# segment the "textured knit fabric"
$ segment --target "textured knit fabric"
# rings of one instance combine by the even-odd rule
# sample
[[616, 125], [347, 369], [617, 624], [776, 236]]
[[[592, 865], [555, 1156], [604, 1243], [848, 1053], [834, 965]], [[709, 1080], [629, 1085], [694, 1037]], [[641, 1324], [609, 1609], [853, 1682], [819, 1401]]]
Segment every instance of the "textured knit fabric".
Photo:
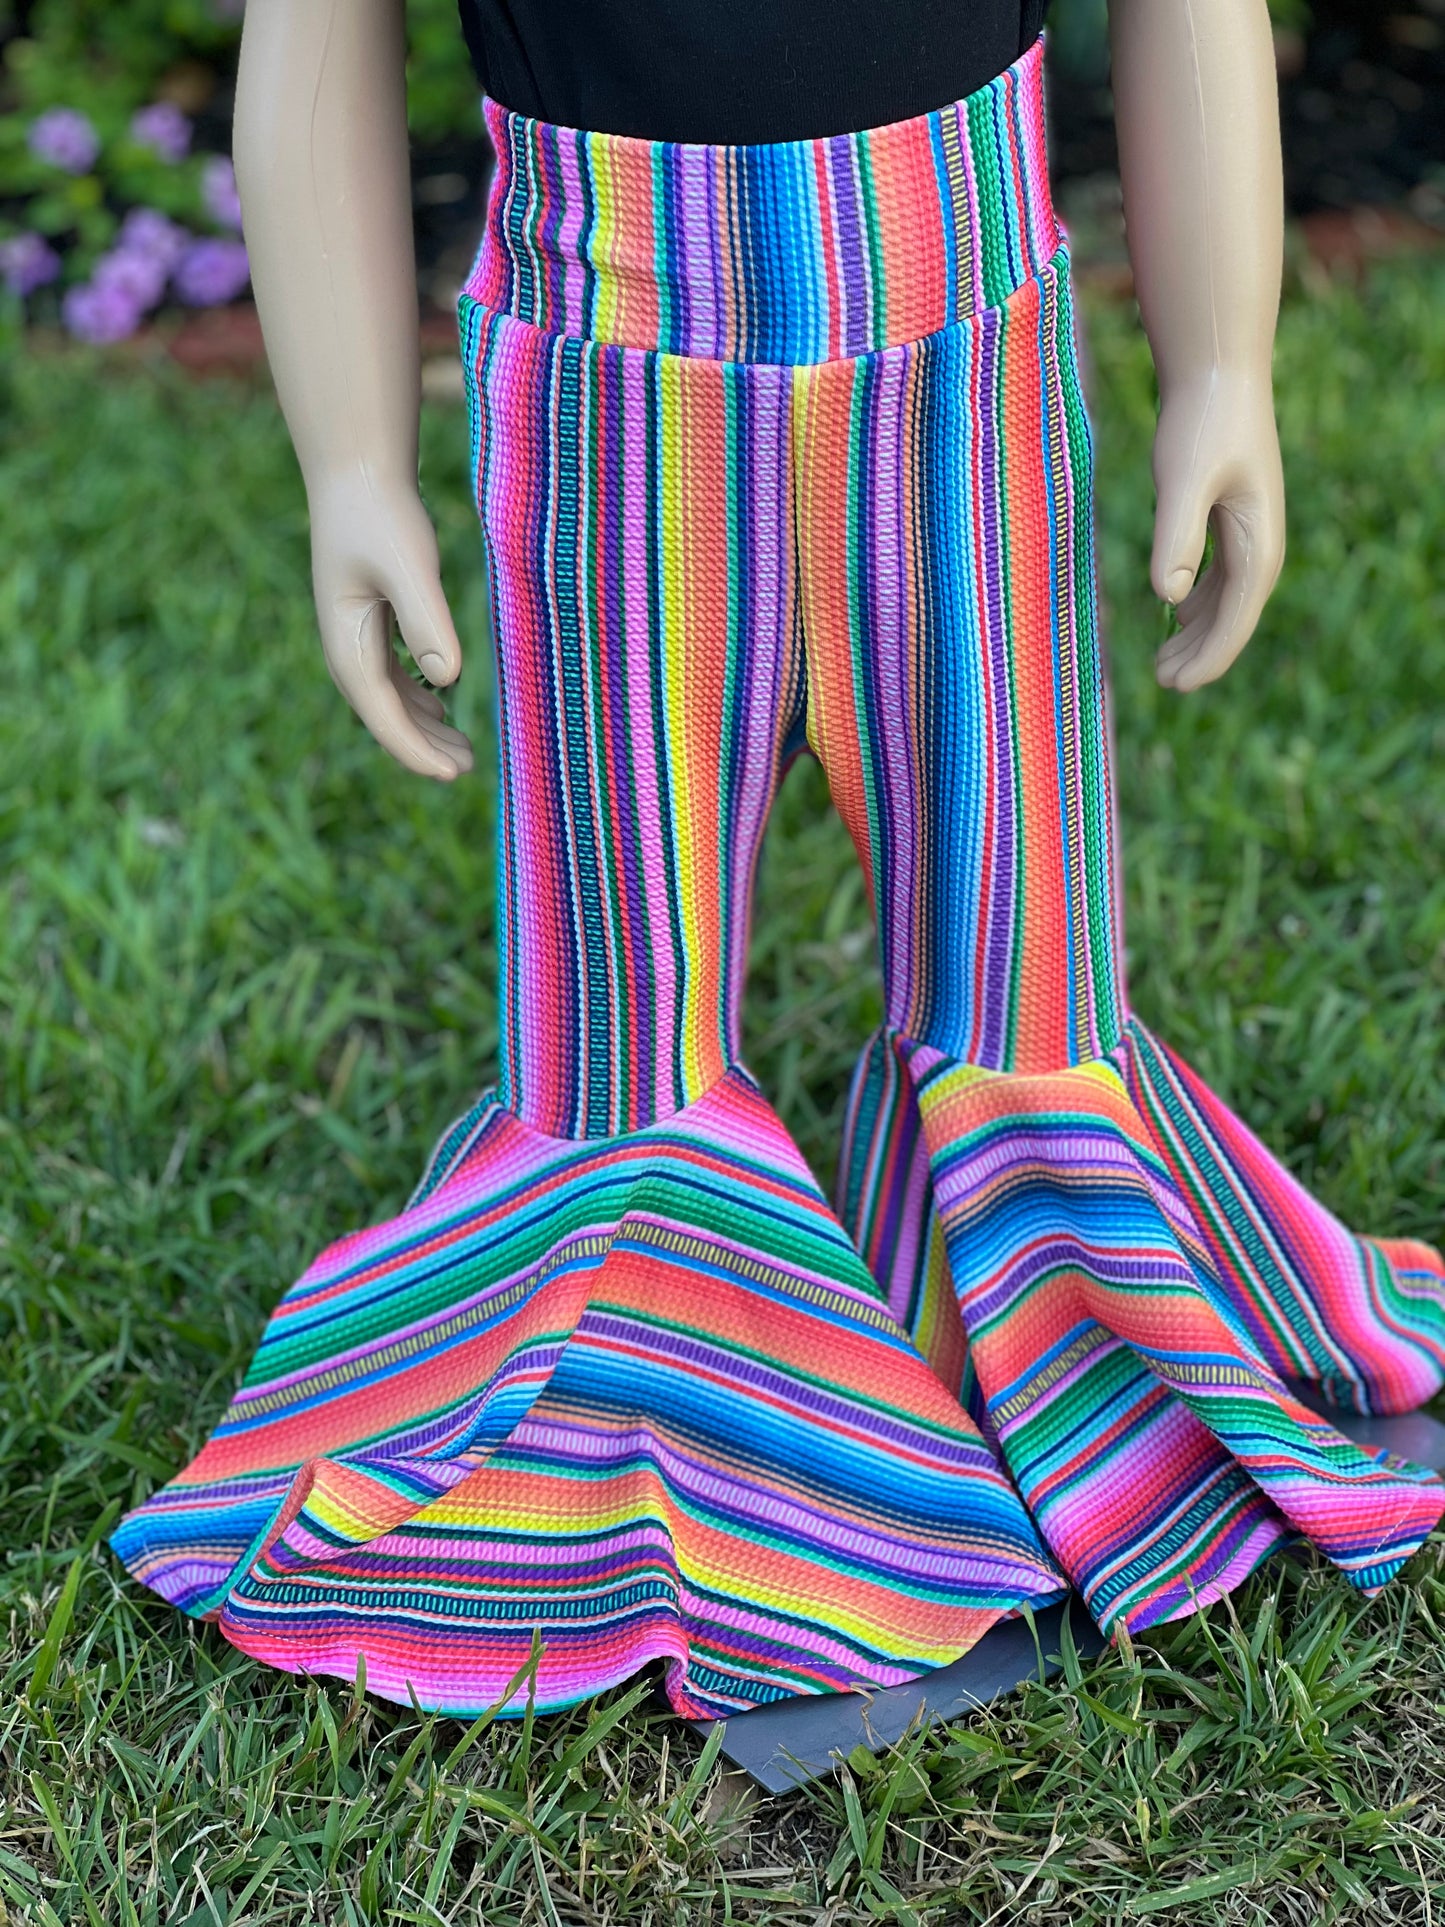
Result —
[[[539, 1640], [535, 1703], [564, 1705], [660, 1660], [677, 1711], [707, 1717], [782, 1695], [893, 1681], [955, 1657], [1000, 1617], [1059, 1596], [1065, 1571], [1103, 1622], [1142, 1626], [1210, 1600], [1300, 1533], [1366, 1590], [1380, 1585], [1441, 1516], [1445, 1490], [1429, 1473], [1355, 1448], [1290, 1395], [1288, 1374], [1371, 1411], [1415, 1403], [1440, 1383], [1445, 1357], [1440, 1261], [1423, 1247], [1361, 1244], [1331, 1222], [1127, 1012], [1120, 976], [1103, 685], [1094, 627], [1089, 442], [1075, 371], [1067, 255], [1048, 205], [1037, 50], [961, 106], [849, 140], [735, 151], [648, 146], [491, 114], [501, 156], [486, 239], [461, 305], [476, 476], [494, 612], [502, 748], [500, 1081], [443, 1137], [407, 1210], [328, 1249], [280, 1302], [236, 1400], [196, 1461], [124, 1520], [111, 1541], [135, 1575], [257, 1657], [288, 1670], [354, 1675], [390, 1697], [468, 1713], [504, 1696]], [[855, 1079], [839, 1196], [845, 1230], [738, 1057], [738, 1010], [757, 848], [782, 767], [805, 732], [859, 850], [878, 918], [887, 1016]]]
[[[1041, 99], [1041, 42], [1028, 56], [980, 92], [939, 112], [837, 139], [732, 148], [622, 140], [526, 120], [487, 101], [484, 111], [497, 158], [487, 231], [465, 300], [556, 334], [696, 359], [789, 366], [837, 361], [937, 333], [1001, 302], [1054, 256], [1060, 239], [1050, 200]], [[772, 531], [768, 547], [779, 552], [781, 531]]]

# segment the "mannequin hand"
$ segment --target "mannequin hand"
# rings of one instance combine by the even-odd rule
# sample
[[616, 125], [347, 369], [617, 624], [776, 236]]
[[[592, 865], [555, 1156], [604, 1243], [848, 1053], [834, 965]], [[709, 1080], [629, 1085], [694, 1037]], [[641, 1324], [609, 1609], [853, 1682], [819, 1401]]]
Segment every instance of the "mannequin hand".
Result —
[[313, 586], [327, 666], [335, 683], [377, 741], [406, 768], [445, 782], [473, 768], [469, 739], [445, 722], [442, 699], [408, 674], [392, 647], [393, 618], [408, 649], [432, 685], [450, 686], [461, 671], [461, 651], [441, 584], [437, 537], [414, 485], [383, 485], [359, 468], [325, 479], [310, 489]]
[[[1283, 562], [1285, 519], [1282, 473], [1269, 379], [1217, 369], [1163, 402], [1155, 439], [1153, 464], [1157, 505], [1151, 580], [1157, 595], [1175, 606], [1181, 627], [1159, 650], [1156, 663], [1157, 682], [1185, 693], [1220, 677], [1245, 647], [1278, 577]], [[1208, 527], [1215, 544], [1209, 566], [1196, 581]]]

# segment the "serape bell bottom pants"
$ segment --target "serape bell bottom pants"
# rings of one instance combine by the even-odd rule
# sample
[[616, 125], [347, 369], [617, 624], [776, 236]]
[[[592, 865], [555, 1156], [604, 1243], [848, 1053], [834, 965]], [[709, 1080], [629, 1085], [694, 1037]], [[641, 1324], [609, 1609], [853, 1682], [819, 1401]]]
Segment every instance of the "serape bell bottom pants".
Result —
[[[1445, 1372], [1445, 1287], [1435, 1251], [1347, 1233], [1126, 1006], [1104, 690], [1096, 629], [1089, 431], [1077, 381], [1068, 253], [1049, 202], [1038, 46], [975, 96], [929, 115], [856, 135], [747, 148], [672, 145], [563, 129], [486, 106], [498, 158], [484, 242], [460, 304], [476, 484], [494, 616], [501, 746], [498, 954], [503, 1019], [499, 1079], [441, 1140], [407, 1209], [326, 1249], [276, 1308], [240, 1391], [197, 1459], [121, 1524], [111, 1542], [137, 1577], [273, 1667], [344, 1676], [448, 1712], [569, 1704], [659, 1661], [675, 1709], [706, 1718], [781, 1696], [897, 1681], [959, 1656], [996, 1620], [1078, 1589], [1102, 1626], [1144, 1627], [1216, 1599], [1289, 1539], [1306, 1538], [1364, 1591], [1381, 1586], [1441, 1517], [1445, 1487], [1426, 1471], [1350, 1444], [1294, 1395], [1299, 1380], [1351, 1411], [1399, 1411], [1430, 1396]], [[865, 873], [877, 924], [886, 1013], [853, 1078], [835, 1213], [738, 1054], [739, 1019], [758, 846], [783, 769], [804, 748], [820, 759]]]

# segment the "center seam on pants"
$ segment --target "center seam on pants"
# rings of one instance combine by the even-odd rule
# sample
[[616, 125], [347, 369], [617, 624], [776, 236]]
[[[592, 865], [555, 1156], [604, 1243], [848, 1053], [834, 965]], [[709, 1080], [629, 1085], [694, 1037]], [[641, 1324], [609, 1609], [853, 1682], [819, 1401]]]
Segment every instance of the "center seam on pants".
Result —
[[801, 462], [796, 419], [799, 390], [803, 378], [800, 368], [787, 369], [788, 401], [787, 451], [790, 514], [788, 532], [792, 587], [793, 637], [797, 686], [788, 707], [783, 742], [789, 741], [800, 722], [804, 725], [804, 744], [812, 750], [811, 707], [811, 687], [807, 662], [808, 641], [803, 599], [803, 561], [801, 535]]

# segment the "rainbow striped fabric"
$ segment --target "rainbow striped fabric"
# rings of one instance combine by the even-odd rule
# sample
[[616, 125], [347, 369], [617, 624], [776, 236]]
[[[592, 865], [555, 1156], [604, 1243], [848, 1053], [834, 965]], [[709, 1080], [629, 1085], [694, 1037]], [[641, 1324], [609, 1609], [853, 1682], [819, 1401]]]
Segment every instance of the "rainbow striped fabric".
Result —
[[[687, 148], [563, 130], [487, 107], [499, 158], [486, 238], [461, 305], [477, 489], [493, 602], [501, 729], [499, 1081], [443, 1137], [404, 1211], [325, 1250], [278, 1305], [238, 1394], [197, 1459], [121, 1522], [110, 1542], [136, 1577], [271, 1666], [350, 1677], [447, 1713], [568, 1704], [658, 1661], [674, 1708], [704, 1719], [782, 1696], [898, 1681], [958, 1656], [996, 1621], [1079, 1586], [1102, 1623], [1143, 1626], [1213, 1599], [1289, 1538], [1305, 1535], [1363, 1589], [1380, 1585], [1442, 1516], [1445, 1487], [1428, 1472], [1352, 1446], [1292, 1395], [1301, 1377], [1358, 1411], [1407, 1408], [1445, 1378], [1445, 1267], [1430, 1249], [1348, 1235], [1128, 1012], [1122, 986], [1104, 690], [1094, 619], [1090, 443], [1075, 370], [1067, 253], [1048, 204], [1038, 48], [968, 102], [887, 129], [753, 149]], [[801, 740], [821, 759], [866, 871], [879, 926], [887, 1011], [851, 1090], [835, 1215], [737, 1053], [758, 844], [784, 766]]]

